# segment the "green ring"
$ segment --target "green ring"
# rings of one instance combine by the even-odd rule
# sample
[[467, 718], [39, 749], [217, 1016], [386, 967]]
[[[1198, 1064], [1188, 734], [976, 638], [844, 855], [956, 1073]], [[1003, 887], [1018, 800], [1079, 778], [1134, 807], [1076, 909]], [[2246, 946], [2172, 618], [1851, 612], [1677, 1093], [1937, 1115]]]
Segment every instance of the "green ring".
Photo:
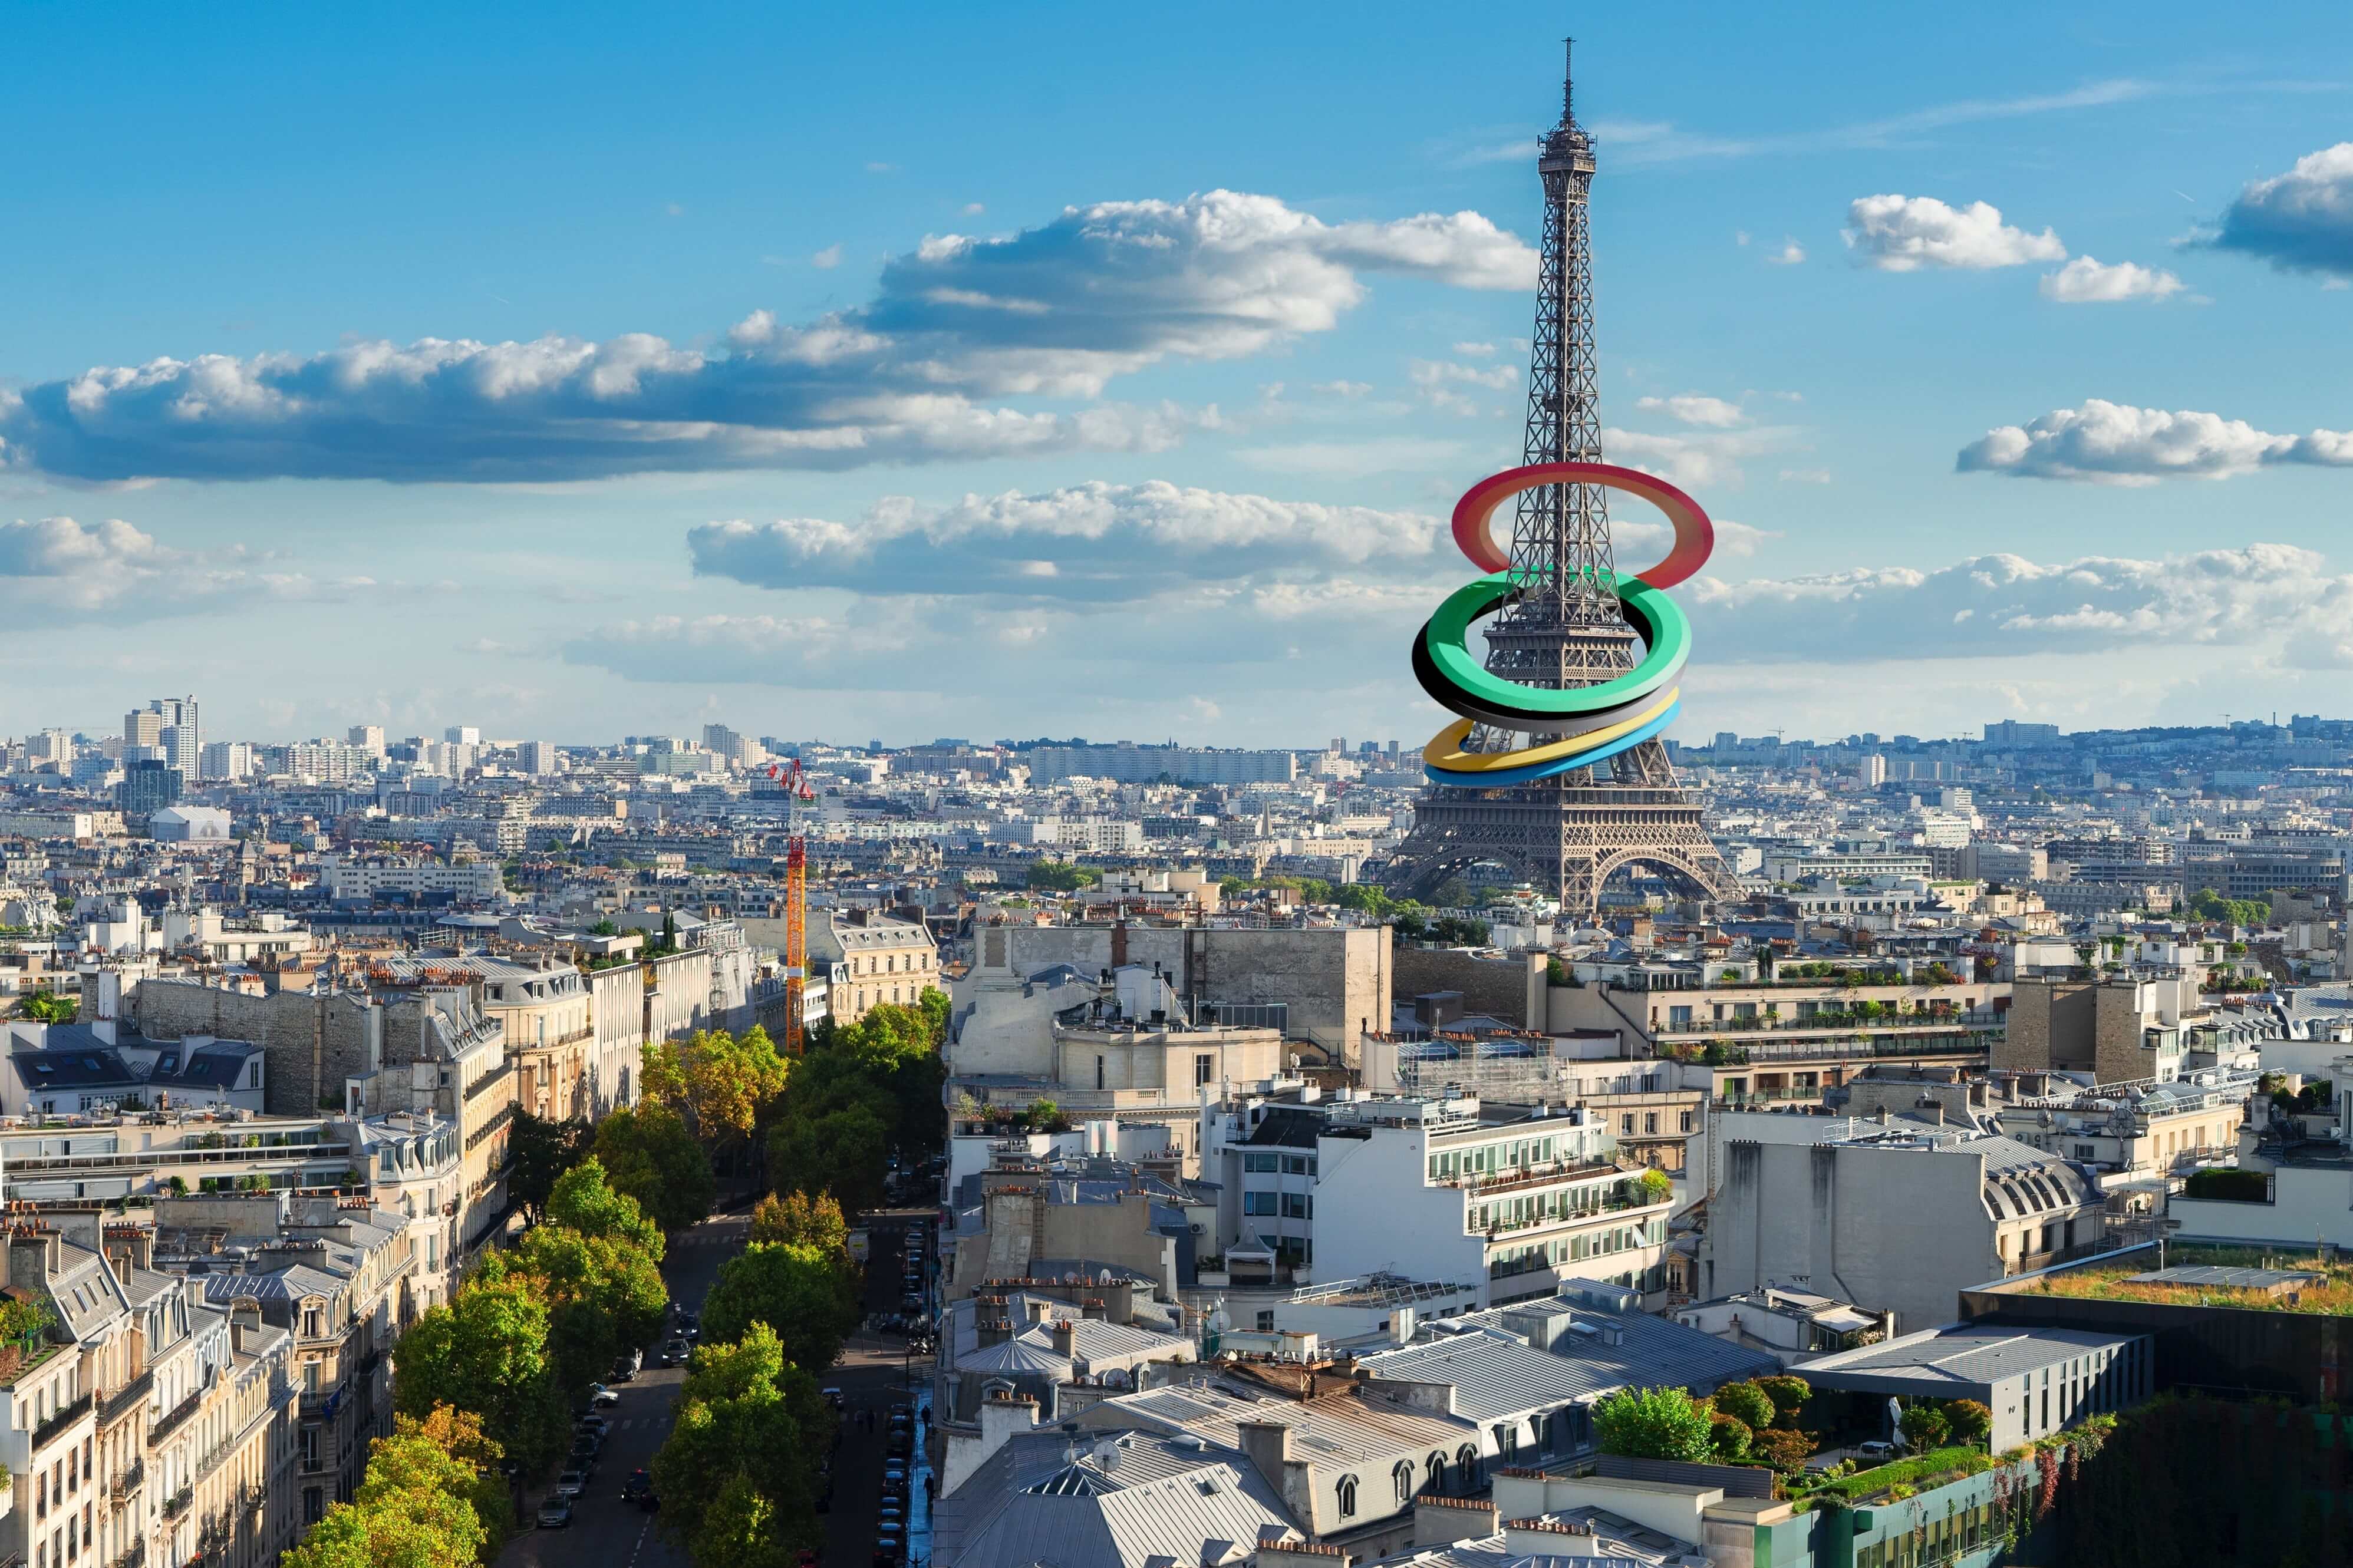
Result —
[[1639, 700], [1667, 684], [1688, 658], [1691, 644], [1689, 621], [1665, 592], [1630, 574], [1612, 574], [1612, 586], [1648, 652], [1633, 670], [1599, 685], [1565, 690], [1524, 686], [1489, 672], [1467, 649], [1472, 624], [1506, 601], [1518, 588], [1508, 572], [1481, 577], [1451, 594], [1430, 618], [1424, 636], [1425, 651], [1441, 677], [1480, 705], [1541, 714], [1573, 715], [1589, 713]]

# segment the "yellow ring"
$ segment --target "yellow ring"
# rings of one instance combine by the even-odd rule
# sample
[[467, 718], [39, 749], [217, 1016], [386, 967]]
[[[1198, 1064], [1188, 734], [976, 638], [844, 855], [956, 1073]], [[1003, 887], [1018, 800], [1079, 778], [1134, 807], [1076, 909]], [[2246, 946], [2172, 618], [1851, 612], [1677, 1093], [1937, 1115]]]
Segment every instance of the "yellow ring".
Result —
[[1542, 745], [1506, 752], [1482, 753], [1465, 752], [1460, 749], [1474, 727], [1474, 721], [1464, 718], [1444, 728], [1425, 745], [1423, 755], [1426, 765], [1456, 773], [1477, 773], [1532, 766], [1604, 745], [1663, 715], [1679, 699], [1679, 688], [1671, 688], [1643, 710], [1611, 725]]

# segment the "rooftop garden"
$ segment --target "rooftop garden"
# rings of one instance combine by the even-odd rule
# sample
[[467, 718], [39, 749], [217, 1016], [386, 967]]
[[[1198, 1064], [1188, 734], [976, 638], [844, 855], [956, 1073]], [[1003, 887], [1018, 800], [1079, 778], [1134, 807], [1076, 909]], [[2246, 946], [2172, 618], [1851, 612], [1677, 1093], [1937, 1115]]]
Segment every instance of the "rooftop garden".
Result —
[[2169, 1268], [2205, 1266], [2302, 1270], [2327, 1276], [2326, 1285], [2308, 1285], [2279, 1296], [2251, 1289], [2131, 1283], [2130, 1276], [2156, 1270], [2157, 1254], [2143, 1247], [2124, 1255], [2106, 1255], [2020, 1283], [2012, 1293], [2183, 1306], [2222, 1307], [2331, 1315], [2353, 1315], [2353, 1267], [2339, 1258], [2324, 1258], [2286, 1249], [2176, 1245], [2166, 1247], [2165, 1263]]

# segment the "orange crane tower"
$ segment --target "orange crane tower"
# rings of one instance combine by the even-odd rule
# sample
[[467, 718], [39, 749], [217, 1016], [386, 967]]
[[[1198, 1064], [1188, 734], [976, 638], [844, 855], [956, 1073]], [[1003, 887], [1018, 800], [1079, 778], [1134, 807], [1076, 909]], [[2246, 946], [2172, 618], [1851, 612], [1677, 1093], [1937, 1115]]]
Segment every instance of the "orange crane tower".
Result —
[[798, 1057], [804, 1050], [804, 990], [807, 973], [807, 843], [797, 817], [800, 804], [816, 798], [797, 757], [783, 763], [771, 764], [765, 771], [785, 794], [787, 817], [786, 930], [785, 962], [786, 997], [785, 1048], [788, 1056]]

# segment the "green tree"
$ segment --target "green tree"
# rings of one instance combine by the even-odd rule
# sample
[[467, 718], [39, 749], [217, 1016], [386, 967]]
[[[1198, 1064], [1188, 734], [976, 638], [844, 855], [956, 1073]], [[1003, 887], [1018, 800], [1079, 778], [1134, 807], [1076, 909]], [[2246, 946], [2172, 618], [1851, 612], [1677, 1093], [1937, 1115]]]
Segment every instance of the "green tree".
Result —
[[1065, 862], [1041, 859], [1027, 868], [1026, 885], [1032, 889], [1069, 892], [1079, 890], [1097, 881], [1097, 874], [1086, 868]]
[[618, 1110], [598, 1123], [595, 1150], [614, 1191], [628, 1194], [665, 1231], [682, 1230], [708, 1216], [717, 1190], [707, 1153], [675, 1110], [650, 1099], [633, 1109]]
[[785, 1089], [788, 1070], [765, 1030], [756, 1026], [739, 1039], [723, 1031], [696, 1032], [680, 1052], [685, 1112], [697, 1133], [715, 1148], [749, 1139], [765, 1107]]
[[1713, 1413], [1683, 1389], [1676, 1387], [1623, 1389], [1604, 1398], [1594, 1406], [1593, 1416], [1600, 1451], [1623, 1457], [1698, 1461], [1708, 1459], [1712, 1451]]
[[1725, 1384], [1715, 1392], [1712, 1400], [1717, 1410], [1736, 1417], [1752, 1429], [1770, 1427], [1775, 1418], [1776, 1408], [1770, 1397], [1753, 1382], [1743, 1381]]
[[448, 1304], [426, 1311], [400, 1340], [394, 1397], [396, 1411], [422, 1420], [441, 1404], [480, 1415], [528, 1471], [540, 1471], [562, 1451], [565, 1407], [552, 1375], [546, 1350], [550, 1323], [549, 1310], [524, 1279], [470, 1279]]
[[663, 1500], [659, 1526], [702, 1568], [780, 1568], [802, 1547], [820, 1544], [814, 1504], [817, 1463], [829, 1447], [831, 1419], [809, 1374], [786, 1362], [782, 1343], [766, 1324], [754, 1324], [738, 1343], [702, 1345], [681, 1390], [672, 1431], [651, 1465], [655, 1485]]
[[659, 1228], [642, 1216], [634, 1200], [606, 1186], [601, 1164], [592, 1158], [560, 1180], [548, 1205], [552, 1222], [533, 1227], [505, 1252], [491, 1252], [478, 1265], [477, 1285], [514, 1279], [526, 1279], [548, 1310], [547, 1358], [555, 1384], [567, 1397], [576, 1396], [627, 1349], [649, 1340], [661, 1325], [669, 1296], [658, 1266], [664, 1247]]
[[657, 1263], [664, 1258], [666, 1246], [661, 1228], [646, 1215], [637, 1199], [612, 1187], [602, 1162], [592, 1154], [560, 1177], [550, 1196], [546, 1213], [550, 1222], [590, 1237], [624, 1244], [642, 1251]]
[[512, 1531], [512, 1514], [498, 1468], [501, 1447], [483, 1436], [479, 1416], [443, 1405], [421, 1419], [396, 1415], [395, 1433], [375, 1441], [362, 1484], [350, 1502], [337, 1502], [281, 1560], [286, 1568], [445, 1568], [466, 1561], [490, 1562]]
[[1945, 1446], [1950, 1436], [1950, 1418], [1939, 1404], [1923, 1402], [1906, 1405], [1902, 1414], [1902, 1430], [1906, 1447], [1916, 1453], [1926, 1453]]
[[1713, 1458], [1724, 1463], [1737, 1463], [1747, 1458], [1754, 1433], [1750, 1426], [1721, 1410], [1710, 1414], [1709, 1447]]
[[518, 1107], [509, 1135], [509, 1193], [532, 1218], [540, 1215], [558, 1178], [586, 1157], [594, 1143], [594, 1130], [586, 1119], [578, 1116], [561, 1121], [540, 1117]]
[[1775, 1408], [1774, 1426], [1785, 1429], [1796, 1429], [1799, 1413], [1812, 1394], [1810, 1383], [1800, 1376], [1782, 1374], [1757, 1378], [1753, 1381], [1771, 1400]]
[[855, 1213], [877, 1206], [881, 1200], [890, 1144], [888, 1126], [871, 1106], [860, 1104], [813, 1118], [787, 1118], [771, 1132], [767, 1153], [769, 1176], [780, 1189], [804, 1190], [830, 1184], [845, 1209]]
[[741, 1339], [754, 1323], [765, 1323], [780, 1339], [787, 1361], [817, 1372], [829, 1367], [858, 1315], [854, 1281], [845, 1258], [803, 1243], [754, 1244], [723, 1264], [703, 1303], [703, 1331], [708, 1338], [724, 1342]]
[[18, 1015], [31, 1021], [55, 1025], [71, 1024], [78, 1015], [78, 1004], [75, 1000], [57, 994], [47, 990], [37, 990], [22, 999], [18, 1005]]
[[1957, 1444], [1982, 1447], [1989, 1444], [1992, 1421], [1990, 1409], [1985, 1405], [1974, 1400], [1962, 1399], [1950, 1402], [1944, 1408], [1949, 1426], [1949, 1440]]
[[753, 1213], [749, 1239], [752, 1244], [790, 1243], [813, 1247], [830, 1256], [847, 1256], [848, 1226], [841, 1205], [828, 1194], [821, 1193], [814, 1198], [797, 1189], [782, 1194], [771, 1194], [761, 1199]]

